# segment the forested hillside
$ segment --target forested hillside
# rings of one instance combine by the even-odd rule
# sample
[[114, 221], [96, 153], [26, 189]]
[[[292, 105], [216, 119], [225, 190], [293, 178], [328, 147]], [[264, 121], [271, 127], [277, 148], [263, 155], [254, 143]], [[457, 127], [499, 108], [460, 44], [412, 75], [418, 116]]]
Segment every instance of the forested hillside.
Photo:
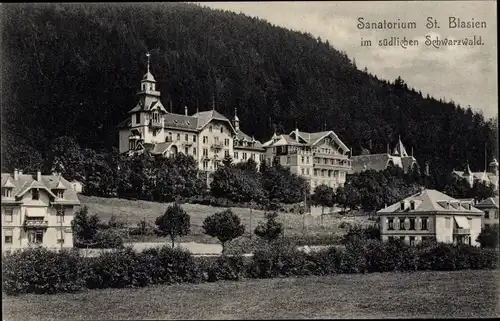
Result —
[[108, 150], [117, 145], [117, 125], [134, 105], [140, 80], [145, 71], [145, 52], [151, 52], [151, 68], [162, 92], [165, 107], [172, 101], [172, 111], [182, 113], [186, 104], [191, 112], [210, 108], [213, 93], [215, 93], [217, 110], [230, 117], [237, 106], [243, 130], [261, 140], [267, 140], [274, 130], [289, 132], [297, 124], [303, 131], [319, 131], [325, 127], [333, 129], [356, 154], [371, 145], [372, 152], [385, 152], [387, 143], [393, 145], [399, 134], [409, 150], [414, 147], [414, 154], [422, 166], [429, 160], [431, 172], [444, 174], [463, 165], [467, 157], [474, 170], [484, 169], [484, 149], [486, 143], [489, 154], [498, 155], [496, 121], [488, 121], [470, 109], [463, 109], [453, 103], [422, 96], [418, 89], [408, 88], [403, 80], [381, 80], [365, 71], [360, 71], [346, 54], [335, 49], [335, 45], [309, 35], [280, 28], [261, 20], [234, 13], [213, 10], [189, 4], [164, 3], [160, 4], [2, 4], [2, 170], [33, 167], [44, 158], [54, 138], [61, 136], [73, 136], [82, 147]]

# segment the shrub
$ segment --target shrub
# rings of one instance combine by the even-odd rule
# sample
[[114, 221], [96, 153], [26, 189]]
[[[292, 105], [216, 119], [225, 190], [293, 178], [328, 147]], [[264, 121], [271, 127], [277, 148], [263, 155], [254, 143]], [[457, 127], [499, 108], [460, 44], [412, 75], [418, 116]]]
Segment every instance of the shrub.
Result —
[[371, 240], [369, 239], [380, 240], [380, 232], [378, 227], [372, 226], [364, 228], [358, 225], [355, 225], [350, 227], [348, 231], [344, 235], [342, 238], [342, 244], [346, 244], [351, 242], [355, 242], [359, 240]]
[[82, 260], [77, 251], [72, 251], [65, 250], [58, 252], [51, 251], [43, 248], [34, 248], [19, 251], [3, 256], [2, 263], [3, 279], [2, 277], [3, 290], [10, 295], [15, 295], [25, 293], [48, 294], [63, 292], [76, 292], [82, 289], [85, 285], [85, 279], [87, 272], [85, 264], [82, 264]]
[[275, 212], [266, 213], [266, 222], [259, 222], [257, 226], [254, 231], [254, 234], [264, 239], [269, 242], [272, 242], [278, 238], [283, 232], [283, 224], [277, 221], [278, 214]]
[[217, 237], [222, 244], [222, 253], [225, 254], [225, 248], [226, 242], [230, 241], [244, 234], [245, 228], [241, 223], [240, 218], [229, 209], [222, 212], [216, 213], [206, 218], [203, 223], [203, 227], [204, 233], [208, 235], [213, 237]]
[[94, 242], [97, 244], [93, 245], [98, 248], [122, 248], [123, 246], [123, 239], [119, 232], [118, 232], [114, 230], [110, 229], [108, 230], [98, 231], [95, 237]]
[[91, 260], [90, 266], [91, 272], [87, 280], [87, 288], [122, 288], [131, 286], [133, 282], [132, 280], [134, 275], [137, 253], [130, 248], [124, 248], [126, 249], [117, 250], [110, 252], [104, 252], [99, 256]]
[[456, 269], [455, 261], [456, 253], [453, 246], [449, 244], [442, 243], [438, 243], [427, 247], [421, 248], [419, 252], [418, 265], [418, 270], [426, 270], [451, 271]]
[[250, 276], [260, 278], [285, 277], [293, 275], [307, 275], [313, 273], [308, 273], [311, 267], [306, 264], [306, 258], [308, 254], [298, 250], [295, 246], [291, 246], [286, 244], [278, 243], [272, 246], [267, 246], [255, 252], [251, 263], [248, 272]]
[[214, 259], [208, 261], [203, 270], [206, 272], [206, 280], [210, 282], [214, 282], [220, 280], [229, 280], [236, 281], [241, 279], [244, 277], [245, 271], [243, 257], [239, 255], [234, 256], [221, 256]]
[[342, 273], [364, 273], [366, 270], [366, 258], [364, 254], [364, 240], [360, 239], [358, 240], [353, 240], [346, 244], [346, 246], [343, 252], [340, 265], [340, 269]]
[[499, 244], [499, 225], [497, 224], [492, 225], [494, 226], [490, 226], [483, 228], [477, 238], [477, 242], [481, 243], [481, 247], [490, 248], [497, 248]]

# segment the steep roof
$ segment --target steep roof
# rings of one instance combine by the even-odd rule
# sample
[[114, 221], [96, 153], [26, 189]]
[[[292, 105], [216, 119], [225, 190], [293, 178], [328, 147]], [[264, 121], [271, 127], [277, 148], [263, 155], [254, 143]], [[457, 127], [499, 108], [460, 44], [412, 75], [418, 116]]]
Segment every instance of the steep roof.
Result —
[[481, 208], [489, 208], [494, 207], [498, 209], [499, 207], [499, 198], [498, 196], [496, 197], [491, 197], [486, 199], [475, 205], [476, 207]]
[[472, 205], [470, 211], [465, 205], [466, 203], [470, 204], [471, 203], [458, 200], [436, 190], [426, 189], [403, 200], [402, 201], [410, 203], [411, 201], [415, 202], [415, 210], [410, 210], [406, 209], [401, 211], [400, 206], [400, 201], [378, 211], [377, 214], [386, 214], [388, 213], [401, 214], [417, 212], [419, 213], [424, 212], [435, 213], [435, 212], [472, 214], [471, 215], [483, 213]]
[[[343, 149], [347, 152], [350, 150], [342, 141], [336, 134], [336, 133], [330, 130], [330, 131], [313, 132], [309, 133], [309, 132], [298, 131], [298, 133], [299, 137], [305, 141], [307, 145], [313, 146], [319, 142], [322, 139], [330, 135], [334, 138], [335, 142]], [[289, 135], [292, 139], [295, 139], [296, 130], [292, 131]]]
[[199, 126], [199, 119], [193, 115], [192, 116], [188, 116], [181, 114], [167, 113], [164, 117], [164, 128], [178, 129], [182, 129], [192, 131], [197, 131]]
[[394, 165], [403, 168], [400, 157], [394, 157], [386, 153], [381, 154], [357, 155], [351, 157], [352, 163], [352, 167], [354, 172], [360, 172], [366, 169], [370, 169], [378, 171], [384, 170], [387, 168], [389, 161], [393, 161]]
[[408, 156], [406, 157], [401, 157], [401, 160], [402, 166], [405, 172], [406, 172], [411, 169], [411, 168], [414, 164], [418, 166], [418, 164], [416, 160], [413, 156]]
[[400, 138], [399, 138], [397, 143], [393, 151], [393, 155], [396, 155], [401, 157], [405, 157], [409, 156]]
[[211, 109], [213, 110], [198, 112], [192, 115], [192, 117], [196, 117], [198, 119], [198, 123], [197, 130], [201, 130], [213, 120], [218, 120], [226, 122], [228, 122], [233, 132], [236, 132], [231, 122], [228, 118], [216, 111], [217, 110]]
[[143, 76], [142, 81], [147, 81], [156, 82], [156, 81], [153, 75], [152, 75], [150, 71], [149, 71]]
[[73, 189], [70, 182], [58, 175], [42, 175], [41, 181], [37, 181], [32, 175], [24, 174], [19, 174], [16, 181], [11, 173], [1, 173], [3, 187], [4, 182], [11, 182], [14, 186], [12, 194], [16, 197], [20, 197], [33, 188], [38, 188], [46, 190], [51, 197], [55, 197], [51, 190], [56, 188], [65, 190], [62, 201], [68, 204], [79, 205], [80, 203], [76, 193]]
[[237, 131], [236, 138], [241, 141], [245, 140], [250, 141], [248, 142], [254, 141], [254, 146], [248, 147], [250, 146], [240, 146], [235, 144], [233, 147], [235, 149], [239, 149], [256, 150], [263, 151], [264, 149], [262, 144], [260, 141], [256, 140], [252, 137], [251, 137], [240, 130], [241, 131]]

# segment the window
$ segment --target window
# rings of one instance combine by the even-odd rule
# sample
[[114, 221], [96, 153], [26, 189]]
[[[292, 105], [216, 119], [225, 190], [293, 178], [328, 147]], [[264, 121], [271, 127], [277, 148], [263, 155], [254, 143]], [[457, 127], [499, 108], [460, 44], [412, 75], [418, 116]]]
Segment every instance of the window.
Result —
[[196, 135], [193, 135], [192, 139], [193, 137], [193, 142], [196, 142]]
[[255, 160], [255, 154], [253, 153], [251, 153], [251, 159], [254, 160]]
[[168, 141], [173, 141], [172, 137], [172, 133], [170, 131], [168, 134]]
[[6, 232], [5, 230], [4, 243], [7, 244], [12, 244], [13, 242], [12, 230], [7, 230]]
[[411, 210], [415, 210], [415, 202], [413, 201], [411, 202], [410, 203], [410, 208]]
[[428, 230], [428, 218], [426, 217], [422, 217], [421, 220], [421, 230]]
[[32, 192], [32, 200], [39, 200], [39, 189], [33, 189], [31, 190]]
[[304, 175], [305, 171], [305, 170], [303, 167], [301, 170], [302, 175]]
[[5, 222], [13, 222], [13, 208], [5, 208]]
[[180, 140], [180, 135], [181, 134], [177, 133], [177, 140]]
[[196, 148], [193, 148], [193, 156], [196, 156]]
[[226, 158], [227, 157], [229, 156], [229, 150], [224, 150], [224, 154]]
[[405, 240], [405, 236], [400, 236], [399, 238], [403, 243]]
[[306, 174], [309, 175], [310, 173], [309, 168], [306, 168]]
[[56, 216], [57, 218], [57, 223], [61, 223], [64, 222], [65, 211], [64, 207], [59, 207], [57, 210]]
[[60, 235], [58, 239], [57, 238], [57, 243], [60, 244], [64, 244], [64, 238], [60, 238], [62, 237]]
[[64, 190], [58, 189], [54, 191], [56, 192], [55, 193], [58, 198], [63, 198], [64, 194]]
[[229, 140], [227, 137], [224, 141], [224, 145], [226, 146], [229, 146]]
[[206, 143], [208, 143], [208, 136], [203, 136], [203, 141], [204, 145]]
[[415, 244], [416, 237], [414, 236], [410, 236], [409, 239], [410, 246], [414, 246]]
[[305, 161], [305, 157], [303, 156], [301, 156], [301, 162], [304, 163]]
[[416, 229], [415, 224], [415, 220], [417, 220], [413, 217], [410, 217], [409, 219], [410, 227], [409, 225], [409, 230], [414, 230]]
[[399, 224], [399, 229], [402, 230], [406, 230], [405, 222], [405, 218], [404, 217], [400, 217], [399, 220], [400, 226]]
[[449, 217], [445, 217], [445, 228], [451, 228], [451, 218]]
[[224, 133], [224, 129], [223, 126], [221, 126], [220, 131], [222, 133]]
[[140, 113], [136, 113], [135, 116], [136, 116], [135, 119], [136, 123], [140, 123]]
[[497, 219], [499, 218], [499, 214], [498, 210], [495, 210], [494, 213], [494, 218]]
[[290, 156], [289, 158], [288, 156], [286, 162], [288, 164], [290, 164], [291, 160]]
[[2, 195], [5, 197], [11, 197], [12, 189], [13, 188], [3, 188], [2, 191]]
[[188, 134], [185, 134], [185, 141], [188, 142], [189, 141]]
[[247, 160], [247, 153], [244, 152], [243, 155], [243, 160]]
[[158, 132], [154, 131], [152, 133], [153, 137], [156, 137], [157, 133]]
[[188, 155], [189, 153], [189, 148], [187, 147], [185, 147], [185, 154]]
[[309, 163], [309, 156], [306, 157], [306, 162]]
[[484, 214], [485, 212], [484, 217], [485, 219], [489, 219], [489, 211], [485, 211]]
[[209, 149], [205, 148], [203, 150], [203, 156], [207, 156], [208, 158], [208, 150]]
[[394, 218], [391, 217], [387, 219], [388, 226], [388, 230], [394, 230]]
[[212, 132], [213, 128], [212, 126], [209, 126], [209, 132]]
[[205, 171], [208, 167], [209, 161], [208, 160], [204, 160], [203, 163], [203, 168]]
[[404, 202], [400, 202], [400, 210], [405, 210], [405, 203]]
[[234, 152], [234, 158], [237, 159], [238, 159], [238, 152]]
[[261, 162], [263, 162], [265, 157], [265, 155], [261, 154], [260, 153], [260, 157], [259, 157]]
[[39, 230], [33, 230], [29, 232], [28, 233], [28, 242], [30, 243], [39, 244], [43, 243], [43, 231]]

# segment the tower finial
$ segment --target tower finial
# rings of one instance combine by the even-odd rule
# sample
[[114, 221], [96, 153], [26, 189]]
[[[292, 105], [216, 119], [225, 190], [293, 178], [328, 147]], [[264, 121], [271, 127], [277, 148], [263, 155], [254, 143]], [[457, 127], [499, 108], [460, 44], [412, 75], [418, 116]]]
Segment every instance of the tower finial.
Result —
[[237, 107], [235, 107], [234, 110], [234, 115], [236, 119], [237, 116]]
[[212, 96], [212, 110], [215, 110], [215, 93], [213, 93]]
[[147, 59], [147, 72], [150, 72], [150, 53], [148, 52], [146, 53]]

